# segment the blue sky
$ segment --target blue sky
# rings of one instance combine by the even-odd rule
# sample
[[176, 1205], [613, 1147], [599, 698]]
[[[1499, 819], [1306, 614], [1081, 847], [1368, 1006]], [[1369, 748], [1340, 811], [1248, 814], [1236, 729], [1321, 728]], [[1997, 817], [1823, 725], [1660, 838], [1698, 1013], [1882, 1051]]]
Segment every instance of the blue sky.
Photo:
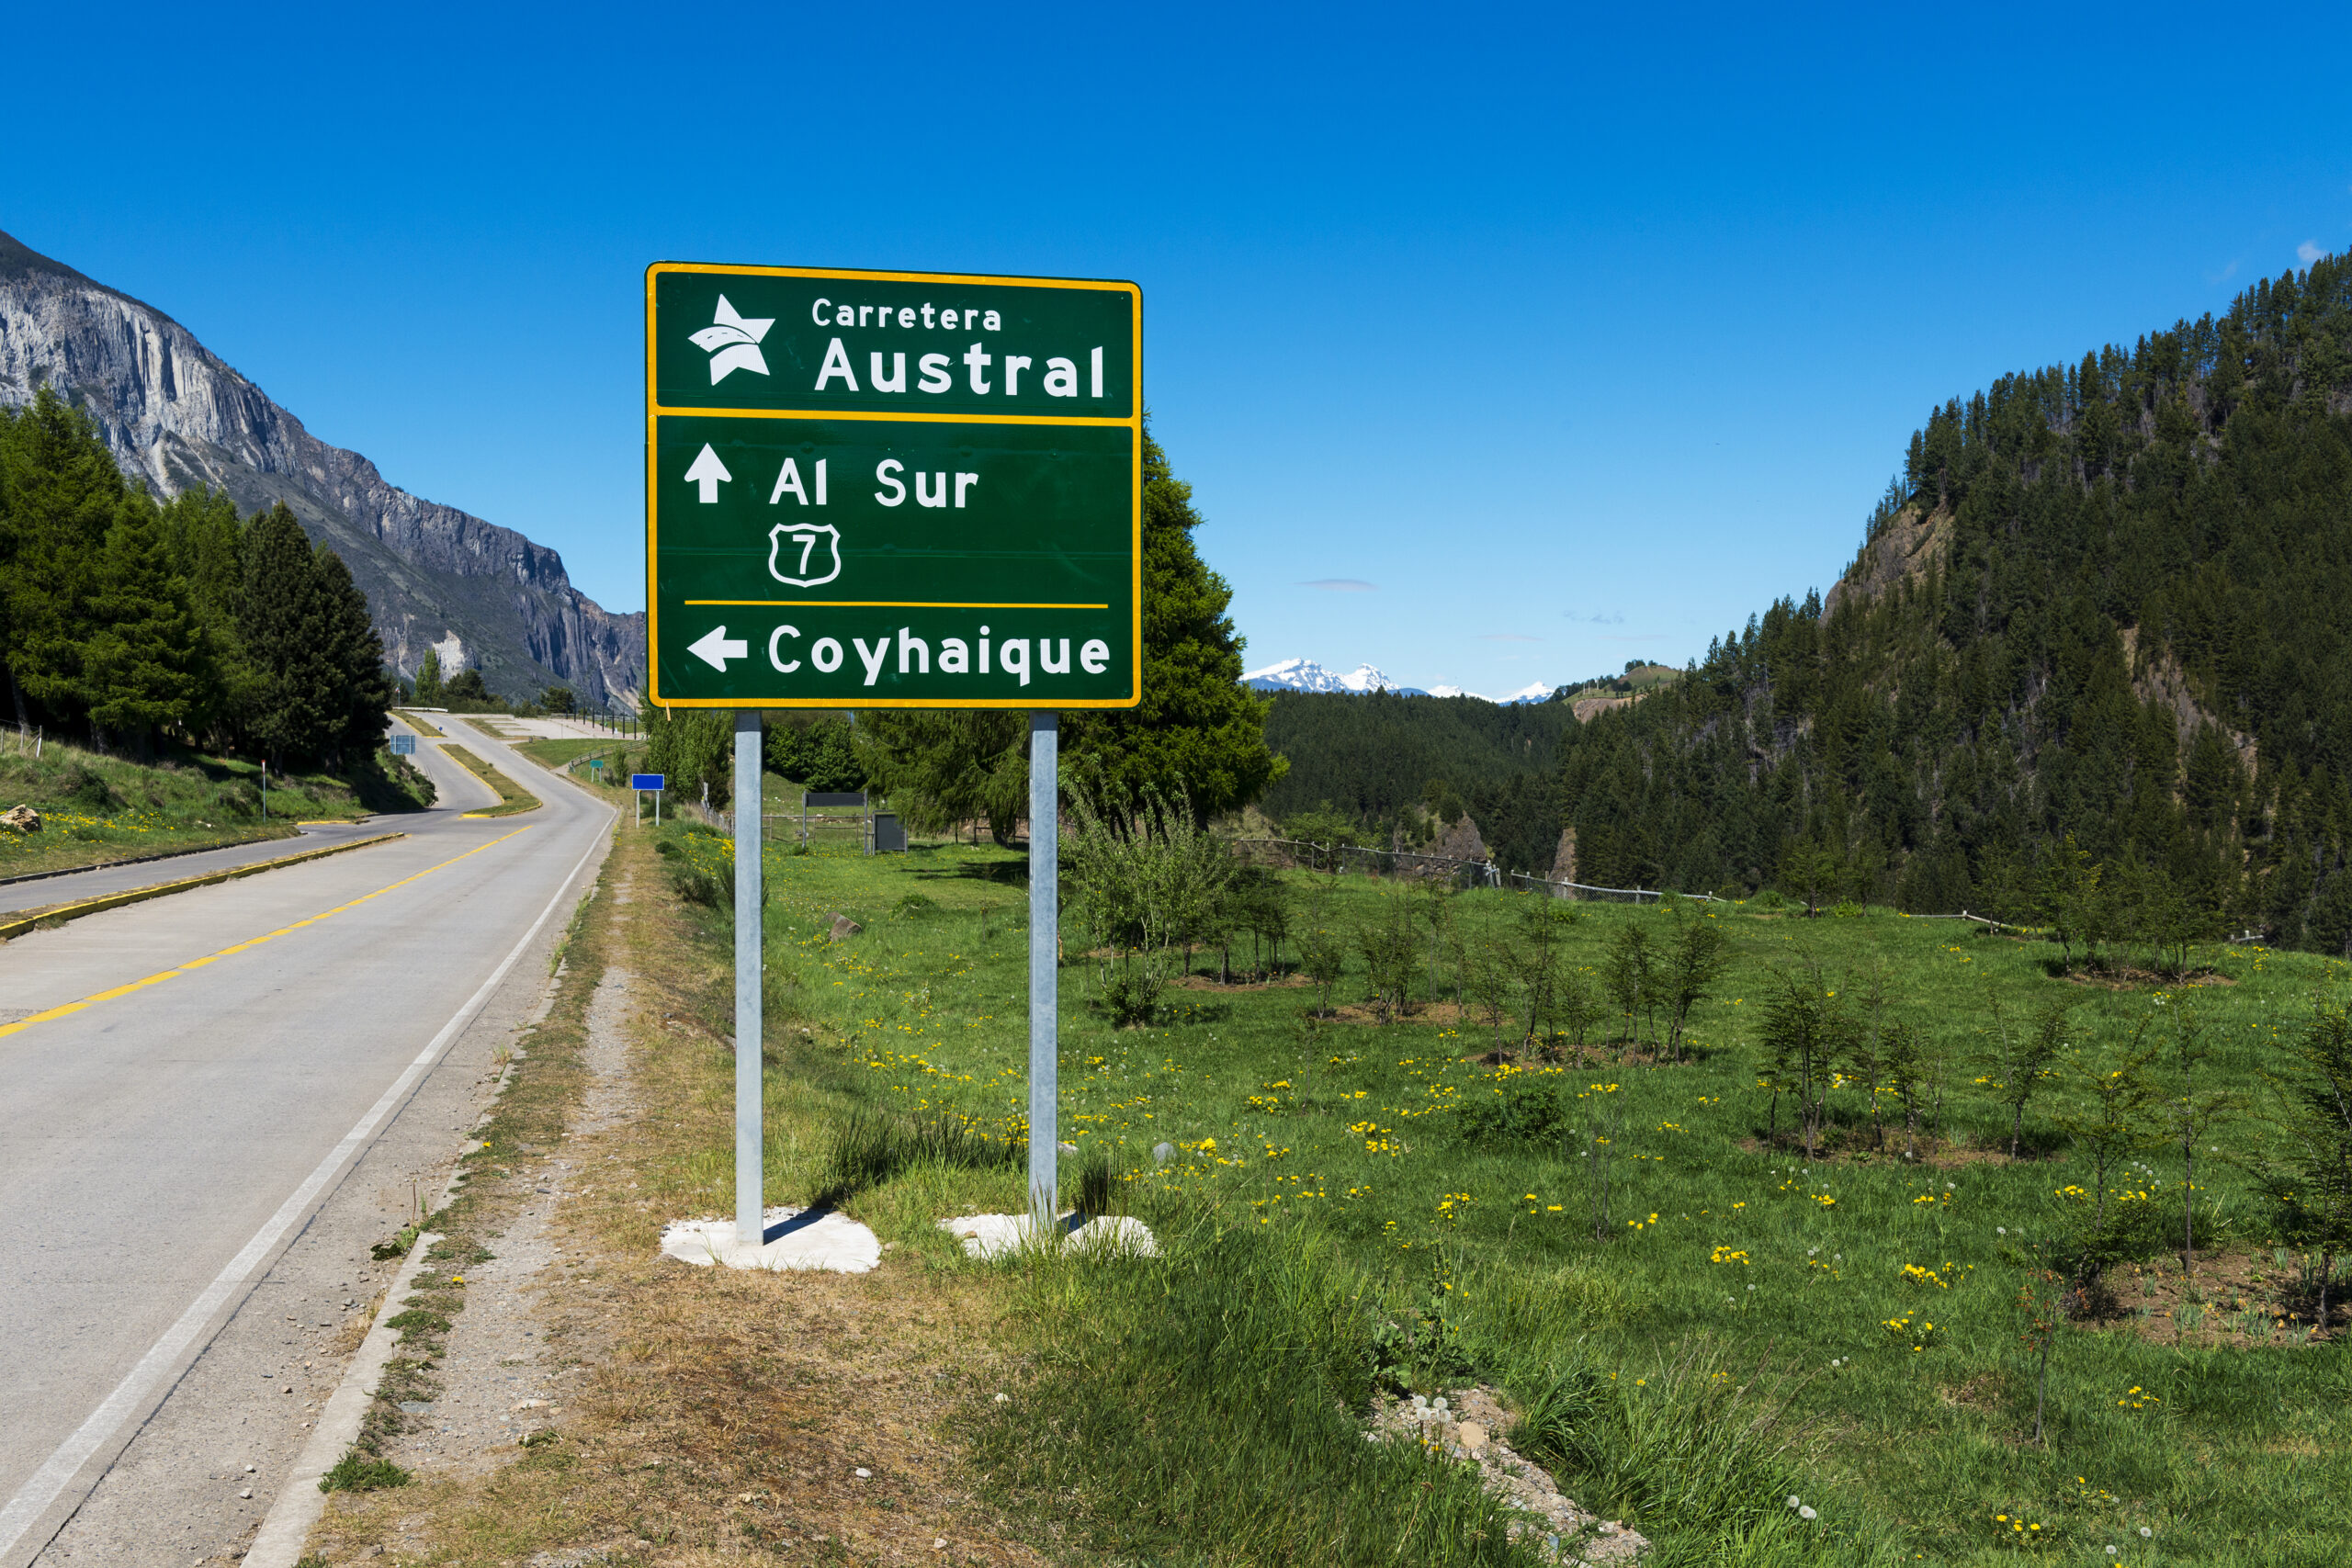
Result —
[[580, 586], [612, 608], [641, 607], [640, 272], [658, 258], [1125, 276], [1146, 290], [1148, 393], [1159, 434], [1207, 519], [1199, 546], [1231, 582], [1252, 666], [1295, 655], [1493, 693], [1692, 654], [1774, 597], [1832, 581], [1925, 411], [1996, 377], [2218, 308], [2252, 280], [2352, 243], [2352, 13], [1980, 6], [1895, 17], [1894, 9], [934, 7], [873, 8], [402, 8], [114, 7], [101, 33], [64, 6], [11, 19], [14, 96], [0, 230], [170, 312], [325, 439], [368, 453], [392, 481], [560, 547]]

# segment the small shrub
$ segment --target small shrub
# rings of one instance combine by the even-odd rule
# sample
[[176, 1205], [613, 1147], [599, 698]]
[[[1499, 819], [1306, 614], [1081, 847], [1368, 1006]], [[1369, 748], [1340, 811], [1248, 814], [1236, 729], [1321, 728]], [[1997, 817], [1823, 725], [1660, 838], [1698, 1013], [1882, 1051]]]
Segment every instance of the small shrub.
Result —
[[1147, 1027], [1156, 1020], [1168, 982], [1165, 967], [1155, 953], [1131, 959], [1125, 966], [1113, 971], [1100, 981], [1094, 1003], [1115, 1028]]
[[1516, 1074], [1491, 1087], [1491, 1092], [1465, 1091], [1456, 1116], [1456, 1134], [1466, 1142], [1480, 1144], [1516, 1142], [1555, 1142], [1567, 1134], [1569, 1123], [1553, 1078]]
[[938, 913], [940, 908], [936, 901], [919, 892], [903, 896], [893, 908], [894, 916], [905, 919], [922, 919]]
[[413, 1479], [411, 1473], [387, 1460], [364, 1456], [355, 1448], [321, 1477], [318, 1485], [322, 1492], [330, 1493], [337, 1491], [364, 1492], [404, 1486]]

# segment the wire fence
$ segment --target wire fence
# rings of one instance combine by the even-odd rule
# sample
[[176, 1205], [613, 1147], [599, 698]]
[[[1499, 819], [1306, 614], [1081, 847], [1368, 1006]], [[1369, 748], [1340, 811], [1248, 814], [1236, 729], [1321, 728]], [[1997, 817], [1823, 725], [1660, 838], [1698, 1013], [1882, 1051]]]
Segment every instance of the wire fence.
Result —
[[[1232, 840], [1238, 852], [1262, 848], [1268, 858], [1287, 868], [1424, 879], [1447, 878], [1463, 887], [1488, 887], [1543, 892], [1552, 897], [1585, 901], [1656, 904], [1669, 897], [1688, 902], [1724, 904], [1735, 902], [1712, 893], [1685, 893], [1664, 889], [1612, 887], [1501, 871], [1491, 860], [1476, 860], [1275, 838], [1250, 838]], [[1990, 930], [2029, 933], [2036, 929], [1965, 910], [1949, 914], [1902, 914], [1905, 919], [1962, 920], [1980, 924]], [[2260, 940], [2260, 933], [2252, 931], [2226, 939], [2233, 942]]]

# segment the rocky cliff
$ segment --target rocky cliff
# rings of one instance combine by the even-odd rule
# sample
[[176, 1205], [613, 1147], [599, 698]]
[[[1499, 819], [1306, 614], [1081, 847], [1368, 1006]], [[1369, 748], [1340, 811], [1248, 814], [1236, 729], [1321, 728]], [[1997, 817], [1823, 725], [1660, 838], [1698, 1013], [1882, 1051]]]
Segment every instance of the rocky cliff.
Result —
[[247, 513], [284, 500], [312, 536], [338, 551], [367, 594], [391, 663], [412, 676], [429, 646], [481, 672], [493, 691], [533, 695], [545, 684], [569, 684], [589, 705], [628, 703], [643, 680], [646, 616], [610, 614], [571, 586], [559, 554], [510, 530], [390, 485], [365, 456], [322, 443], [170, 317], [0, 234], [0, 403], [27, 403], [44, 383], [89, 412], [124, 471], [164, 496], [199, 484], [226, 491]]

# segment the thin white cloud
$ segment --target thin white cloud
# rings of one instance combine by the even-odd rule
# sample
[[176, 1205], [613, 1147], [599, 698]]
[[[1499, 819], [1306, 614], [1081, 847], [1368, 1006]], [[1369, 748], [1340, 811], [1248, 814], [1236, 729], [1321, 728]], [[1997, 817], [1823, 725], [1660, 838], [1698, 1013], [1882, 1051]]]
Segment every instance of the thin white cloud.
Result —
[[1527, 634], [1500, 633], [1497, 634], [1479, 634], [1477, 640], [1484, 640], [1502, 642], [1520, 642], [1530, 643], [1541, 641], [1541, 638]]
[[1564, 618], [1575, 623], [1593, 625], [1623, 625], [1624, 618], [1622, 613], [1595, 612], [1582, 615], [1571, 609], [1563, 612]]
[[2326, 253], [2315, 241], [2308, 240], [2297, 245], [2296, 254], [2300, 262], [2305, 266], [2309, 266], [2323, 257]]
[[1303, 581], [1299, 585], [1326, 592], [1369, 592], [1377, 591], [1375, 584], [1360, 580], [1335, 578]]

